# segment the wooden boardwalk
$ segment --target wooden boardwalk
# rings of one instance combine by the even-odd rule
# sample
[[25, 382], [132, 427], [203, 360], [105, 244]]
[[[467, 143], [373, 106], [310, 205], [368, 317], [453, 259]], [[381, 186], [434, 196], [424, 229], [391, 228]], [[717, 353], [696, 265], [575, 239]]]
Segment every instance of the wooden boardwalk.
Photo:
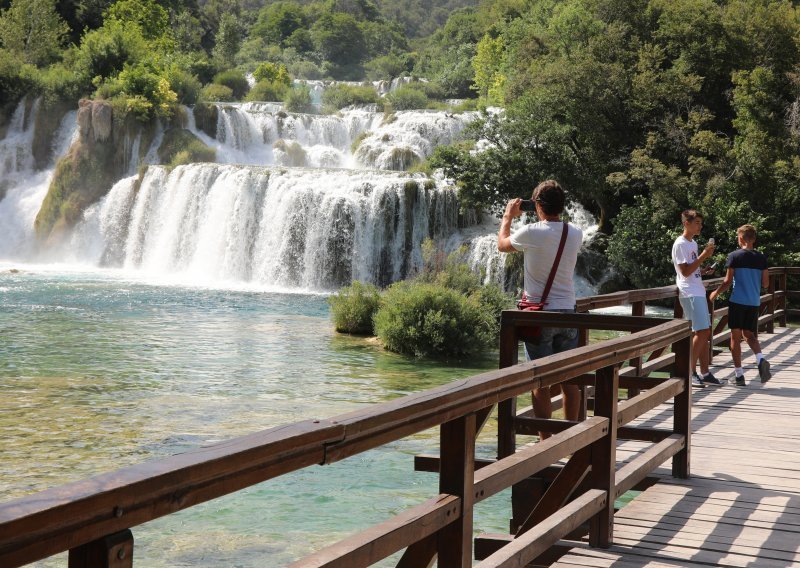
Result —
[[[775, 327], [776, 334], [759, 334], [763, 350], [772, 366], [773, 377], [768, 383], [761, 385], [750, 350], [743, 344], [744, 369], [749, 384], [745, 387], [727, 386], [696, 389], [693, 394], [693, 421], [691, 447], [691, 480], [673, 479], [667, 467], [656, 471], [661, 481], [639, 495], [615, 515], [614, 544], [610, 549], [592, 549], [578, 545], [553, 565], [558, 568], [593, 567], [633, 568], [642, 567], [698, 567], [719, 566], [769, 568], [800, 566], [800, 329]], [[663, 405], [638, 419], [638, 423], [655, 426], [671, 424], [671, 407]], [[714, 359], [713, 373], [720, 379], [734, 377], [729, 353], [725, 351]], [[635, 453], [638, 442], [624, 442], [618, 449], [619, 460]]]

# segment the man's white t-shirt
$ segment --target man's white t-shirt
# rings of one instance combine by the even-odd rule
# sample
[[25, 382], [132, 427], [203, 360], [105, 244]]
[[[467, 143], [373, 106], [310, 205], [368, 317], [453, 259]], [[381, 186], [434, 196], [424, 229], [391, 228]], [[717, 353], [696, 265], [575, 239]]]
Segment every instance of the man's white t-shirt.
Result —
[[[563, 229], [563, 223], [559, 221], [540, 221], [520, 228], [510, 236], [510, 242], [515, 249], [524, 253], [524, 282], [525, 292], [528, 299], [535, 302], [539, 301], [551, 271], [559, 245]], [[583, 236], [581, 229], [572, 225], [568, 225], [568, 235], [554, 280], [546, 301], [545, 308], [551, 310], [562, 309], [569, 310], [575, 307], [575, 294], [573, 276], [578, 254], [581, 247]]]
[[684, 277], [679, 268], [679, 264], [690, 264], [698, 258], [698, 246], [696, 242], [692, 240], [688, 240], [681, 234], [674, 242], [672, 249], [672, 259], [676, 272], [676, 284], [681, 297], [693, 297], [700, 296], [705, 297], [706, 293], [705, 288], [702, 282], [701, 273], [699, 266], [690, 276]]

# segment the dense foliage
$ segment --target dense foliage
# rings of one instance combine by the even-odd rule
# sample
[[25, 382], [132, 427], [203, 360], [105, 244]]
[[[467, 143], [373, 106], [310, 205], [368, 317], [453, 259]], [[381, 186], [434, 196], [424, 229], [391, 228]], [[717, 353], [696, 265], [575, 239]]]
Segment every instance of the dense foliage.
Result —
[[[474, 4], [474, 0], [405, 1], [403, 5], [387, 2], [377, 4], [372, 0], [281, 0], [257, 3], [244, 0], [101, 0], [66, 2], [52, 0], [6, 0], [0, 3], [0, 110], [11, 108], [26, 92], [44, 95], [47, 102], [76, 102], [81, 96], [116, 100], [115, 109], [129, 108], [141, 121], [173, 115], [177, 104], [193, 104], [198, 101], [259, 100], [284, 100], [292, 110], [311, 111], [310, 93], [292, 86], [293, 79], [387, 80], [414, 72], [418, 48], [410, 45], [409, 38], [429, 34], [456, 8]], [[429, 103], [416, 93], [403, 99], [399, 107], [414, 101], [424, 107]], [[440, 89], [435, 96], [445, 97]]]
[[373, 318], [380, 305], [380, 292], [375, 286], [355, 281], [349, 286], [344, 287], [328, 299], [333, 317], [336, 331], [346, 333], [366, 335], [374, 335]]
[[431, 240], [423, 244], [424, 263], [422, 271], [415, 278], [393, 284], [380, 295], [376, 288], [356, 282], [342, 289], [329, 299], [336, 329], [343, 332], [377, 335], [385, 347], [392, 351], [415, 356], [457, 360], [477, 357], [498, 344], [500, 311], [512, 307], [512, 300], [494, 284], [482, 284], [480, 276], [473, 272], [465, 262], [466, 250], [459, 250], [447, 255], [436, 249]]
[[[498, 210], [509, 197], [528, 196], [535, 182], [552, 176], [562, 181], [574, 198], [600, 217], [602, 230], [611, 232], [609, 255], [613, 262], [637, 286], [665, 285], [672, 279], [668, 245], [678, 233], [680, 210], [696, 206], [706, 214], [705, 238], [715, 235], [720, 257], [736, 247], [735, 228], [749, 221], [758, 227], [760, 244], [774, 264], [800, 261], [800, 156], [800, 11], [792, 2], [775, 0], [538, 0], [483, 2], [478, 10], [461, 12], [436, 34], [442, 35], [457, 16], [461, 24], [449, 34], [452, 42], [439, 41], [441, 55], [425, 64], [434, 77], [457, 73], [458, 61], [469, 60], [473, 68], [462, 76], [486, 105], [504, 106], [503, 114], [489, 114], [471, 130], [472, 141], [482, 140], [478, 153], [473, 142], [438, 150], [430, 162], [457, 180], [468, 203]], [[460, 49], [472, 56], [457, 59]]]

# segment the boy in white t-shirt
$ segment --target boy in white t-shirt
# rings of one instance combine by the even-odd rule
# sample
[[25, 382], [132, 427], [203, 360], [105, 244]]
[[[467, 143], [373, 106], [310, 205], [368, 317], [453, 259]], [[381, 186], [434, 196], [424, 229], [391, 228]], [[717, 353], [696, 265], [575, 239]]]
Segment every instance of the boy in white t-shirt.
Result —
[[[714, 269], [700, 270], [701, 264], [713, 254], [715, 247], [712, 239], [698, 256], [698, 244], [692, 239], [701, 233], [703, 225], [703, 215], [693, 209], [687, 209], [682, 214], [683, 233], [674, 242], [672, 249], [672, 259], [676, 272], [676, 283], [679, 293], [679, 299], [686, 319], [691, 321], [693, 333], [691, 361], [693, 387], [704, 388], [706, 384], [719, 385], [725, 384], [715, 377], [709, 370], [710, 355], [709, 344], [711, 337], [711, 323], [706, 296], [706, 291], [700, 275], [708, 273]], [[695, 370], [699, 358], [701, 377]]]

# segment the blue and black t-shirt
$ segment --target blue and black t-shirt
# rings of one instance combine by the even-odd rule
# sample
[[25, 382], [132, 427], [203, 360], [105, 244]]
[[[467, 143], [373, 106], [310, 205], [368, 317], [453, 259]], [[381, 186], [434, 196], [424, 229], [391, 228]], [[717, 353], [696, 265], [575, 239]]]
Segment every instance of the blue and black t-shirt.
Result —
[[762, 275], [762, 271], [768, 269], [767, 258], [763, 253], [755, 250], [740, 249], [728, 254], [725, 267], [734, 269], [733, 290], [729, 302], [750, 306], [759, 306], [760, 302]]

